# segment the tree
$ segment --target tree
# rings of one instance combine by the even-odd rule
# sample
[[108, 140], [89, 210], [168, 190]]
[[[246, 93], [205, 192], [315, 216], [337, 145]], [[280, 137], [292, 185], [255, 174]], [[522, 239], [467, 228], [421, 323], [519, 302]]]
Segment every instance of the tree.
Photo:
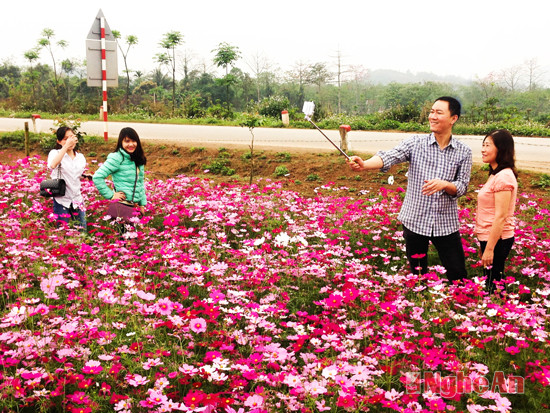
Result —
[[190, 84], [191, 82], [190, 77], [197, 72], [191, 68], [191, 62], [193, 61], [194, 55], [189, 49], [185, 49], [182, 56], [181, 61], [180, 68], [183, 72], [183, 81], [182, 83], [184, 92], [188, 92], [190, 88]]
[[535, 89], [538, 85], [538, 82], [544, 73], [540, 71], [540, 66], [539, 66], [536, 58], [533, 58], [525, 61], [524, 65], [525, 65], [528, 78], [528, 90], [531, 91]]
[[[59, 84], [57, 69], [56, 60], [53, 53], [53, 49], [52, 42], [55, 35], [53, 30], [48, 28], [44, 28], [42, 32], [42, 38], [38, 42], [38, 48], [46, 48], [49, 52], [52, 59], [55, 85], [56, 91], [58, 91], [58, 82]], [[64, 48], [68, 46], [68, 42], [64, 40], [60, 40], [56, 43], [59, 47]]]
[[224, 67], [226, 74], [224, 78], [222, 78], [222, 83], [226, 89], [226, 99], [227, 109], [229, 109], [229, 90], [230, 86], [236, 82], [236, 78], [229, 73], [229, 67], [233, 67], [235, 63], [241, 56], [239, 48], [231, 45], [225, 42], [219, 44], [217, 49], [212, 50], [215, 54], [213, 61], [217, 67]]
[[523, 69], [520, 65], [516, 65], [503, 70], [502, 71], [502, 79], [505, 85], [507, 85], [513, 93], [518, 87], [521, 78], [523, 73]]
[[302, 61], [297, 61], [290, 72], [289, 70], [286, 74], [288, 81], [292, 82], [297, 83], [298, 87], [298, 91], [296, 101], [292, 103], [301, 108], [305, 99], [305, 86], [308, 82], [309, 74], [309, 65]]
[[114, 30], [112, 32], [115, 38], [120, 51], [123, 57], [124, 64], [127, 81], [126, 86], [125, 102], [127, 106], [129, 101], [130, 83], [130, 72], [128, 68], [127, 59], [128, 54], [131, 47], [138, 44], [138, 40], [137, 36], [133, 35], [128, 35], [125, 40], [126, 40], [126, 50], [123, 49], [119, 40], [121, 37], [121, 32]]
[[64, 59], [61, 63], [62, 70], [67, 74], [67, 99], [70, 104], [71, 99], [70, 92], [70, 75], [76, 70], [76, 66], [74, 62], [69, 59]]
[[347, 71], [343, 71], [341, 62], [342, 58], [341, 52], [339, 49], [337, 52], [337, 71], [336, 75], [337, 75], [338, 100], [337, 104], [338, 112], [339, 115], [341, 112], [341, 91], [342, 75]]
[[321, 91], [321, 86], [326, 83], [330, 79], [332, 75], [328, 70], [325, 63], [317, 63], [310, 65], [309, 69], [308, 78], [309, 83], [316, 84], [318, 90], [319, 95]]
[[249, 145], [250, 151], [251, 167], [250, 174], [249, 185], [252, 185], [253, 178], [255, 170], [255, 165], [254, 142], [254, 128], [262, 125], [263, 121], [261, 117], [256, 114], [245, 114], [245, 119], [239, 124], [243, 127], [248, 127], [251, 134], [251, 144]]
[[360, 84], [366, 83], [369, 74], [368, 70], [361, 65], [351, 65], [350, 69], [352, 80], [354, 87], [354, 107], [356, 112], [359, 108], [360, 104]]
[[172, 71], [172, 115], [174, 115], [175, 107], [175, 91], [176, 83], [175, 79], [176, 65], [176, 60], [175, 51], [177, 46], [181, 45], [184, 41], [183, 36], [180, 32], [176, 31], [172, 31], [165, 34], [163, 39], [161, 40], [160, 45], [162, 48], [166, 49], [166, 53], [157, 54], [156, 58], [159, 63], [170, 67]]
[[24, 55], [25, 59], [29, 61], [30, 68], [29, 73], [31, 81], [33, 92], [33, 97], [35, 100], [36, 96], [36, 88], [35, 84], [36, 78], [37, 77], [35, 71], [34, 73], [33, 64], [39, 57], [39, 49], [35, 48], [25, 52]]
[[257, 52], [249, 60], [245, 60], [246, 63], [251, 70], [256, 79], [257, 102], [260, 102], [261, 97], [260, 92], [260, 82], [263, 74], [269, 70], [270, 66], [269, 62], [266, 58], [262, 56]]
[[4, 60], [0, 66], [0, 98], [8, 98], [10, 94], [10, 87], [16, 88], [19, 84], [21, 79], [21, 69], [13, 64], [7, 60]]

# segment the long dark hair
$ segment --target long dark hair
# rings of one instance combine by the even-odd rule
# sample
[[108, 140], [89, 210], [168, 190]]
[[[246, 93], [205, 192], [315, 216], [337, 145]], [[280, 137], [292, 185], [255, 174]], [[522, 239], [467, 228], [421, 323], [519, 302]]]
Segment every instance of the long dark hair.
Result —
[[[74, 131], [73, 129], [69, 127], [63, 126], [64, 127], [59, 127], [56, 132], [56, 144], [55, 149], [57, 149], [57, 150], [62, 148], [62, 146], [59, 142], [63, 140], [67, 131], [71, 131], [74, 135]], [[78, 152], [75, 146], [74, 152], [76, 153]]]
[[121, 129], [115, 151], [124, 150], [122, 144], [124, 138], [128, 138], [136, 142], [137, 144], [135, 151], [130, 155], [131, 160], [135, 162], [136, 166], [146, 165], [147, 160], [142, 147], [140, 139], [136, 131], [133, 128], [128, 127]]
[[489, 164], [489, 175], [493, 175], [496, 174], [502, 170], [508, 168], [512, 169], [513, 172], [517, 179], [518, 174], [515, 165], [515, 149], [513, 135], [506, 129], [498, 129], [489, 133], [484, 139], [484, 142], [490, 136], [497, 150], [496, 160], [497, 166], [494, 170]]

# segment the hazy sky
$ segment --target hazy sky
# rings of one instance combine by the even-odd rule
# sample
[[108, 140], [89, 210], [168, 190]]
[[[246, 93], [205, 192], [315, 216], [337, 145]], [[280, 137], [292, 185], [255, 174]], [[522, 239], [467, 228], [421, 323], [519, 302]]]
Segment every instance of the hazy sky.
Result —
[[[548, 27], [550, 4], [545, 0], [472, 0], [450, 1], [422, 0], [369, 0], [303, 1], [221, 0], [91, 1], [70, 0], [36, 1], [9, 1], [1, 2], [0, 9], [2, 14], [0, 61], [8, 59], [19, 65], [26, 64], [22, 54], [36, 45], [43, 28], [53, 29], [57, 39], [69, 41], [69, 48], [56, 50], [58, 60], [68, 58], [84, 60], [86, 54], [85, 39], [98, 12], [102, 10], [111, 29], [119, 30], [123, 36], [132, 34], [138, 37], [140, 43], [129, 52], [129, 69], [147, 72], [155, 68], [154, 55], [162, 51], [158, 45], [164, 34], [170, 31], [180, 31], [186, 41], [180, 49], [193, 57], [192, 64], [211, 63], [214, 50], [220, 42], [227, 42], [240, 48], [244, 58], [236, 63], [242, 70], [251, 72], [246, 63], [258, 55], [268, 59], [274, 66], [286, 71], [299, 61], [306, 63], [326, 62], [333, 71], [339, 49], [343, 65], [361, 65], [369, 69], [389, 69], [416, 72], [430, 72], [440, 75], [454, 75], [471, 79], [518, 65], [535, 57], [546, 82], [550, 77], [550, 31]], [[40, 62], [51, 64], [51, 57], [43, 50]], [[122, 73], [122, 60], [119, 54], [119, 69]]]

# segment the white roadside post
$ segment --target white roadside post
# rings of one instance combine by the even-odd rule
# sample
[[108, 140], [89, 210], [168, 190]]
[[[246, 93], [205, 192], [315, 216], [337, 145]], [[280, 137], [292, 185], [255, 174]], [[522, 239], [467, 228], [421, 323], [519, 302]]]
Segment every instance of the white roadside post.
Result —
[[118, 81], [117, 50], [116, 40], [101, 10], [99, 10], [86, 40], [87, 72], [87, 85], [90, 87], [102, 87], [102, 93], [103, 103], [100, 109], [100, 117], [104, 122], [104, 140], [108, 141], [108, 114], [107, 87], [118, 87]]

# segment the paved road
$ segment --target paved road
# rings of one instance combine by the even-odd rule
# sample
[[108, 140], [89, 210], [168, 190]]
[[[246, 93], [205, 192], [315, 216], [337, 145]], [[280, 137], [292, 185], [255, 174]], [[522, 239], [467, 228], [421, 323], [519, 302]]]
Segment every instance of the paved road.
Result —
[[[128, 126], [135, 128], [143, 140], [152, 140], [169, 143], [182, 144], [187, 146], [246, 147], [251, 143], [251, 134], [247, 128], [218, 126], [130, 123], [109, 122], [109, 136], [116, 137], [121, 128]], [[308, 151], [317, 152], [335, 150], [331, 145], [317, 130], [264, 128], [255, 128], [254, 132], [256, 149], [271, 149], [279, 151]], [[515, 137], [517, 167], [540, 172], [550, 173], [550, 138], [541, 138]], [[356, 153], [374, 153], [378, 150], [391, 149], [410, 133], [352, 131], [348, 136], [350, 147]], [[23, 129], [25, 120], [29, 122], [29, 126], [32, 131], [34, 126], [30, 120], [22, 119], [0, 118], [0, 131], [10, 131]], [[481, 162], [481, 143], [484, 136], [457, 136], [473, 149], [474, 162]], [[81, 130], [91, 135], [103, 136], [103, 121], [83, 122]], [[38, 126], [43, 132], [48, 130], [54, 125], [52, 120], [40, 120]], [[340, 140], [339, 131], [329, 130], [324, 132], [338, 144]]]

